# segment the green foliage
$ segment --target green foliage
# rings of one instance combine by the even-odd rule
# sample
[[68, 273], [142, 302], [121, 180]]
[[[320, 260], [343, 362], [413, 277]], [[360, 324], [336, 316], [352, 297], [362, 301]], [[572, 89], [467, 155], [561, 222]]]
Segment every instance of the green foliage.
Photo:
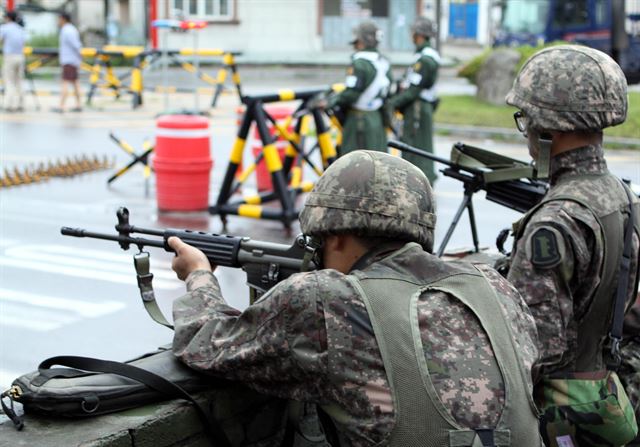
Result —
[[58, 34], [49, 34], [35, 35], [30, 38], [27, 45], [36, 48], [57, 48], [59, 43], [58, 40]]
[[491, 48], [486, 48], [482, 53], [471, 60], [458, 70], [457, 76], [461, 77], [466, 78], [475, 85], [476, 81], [476, 76], [480, 69], [482, 65], [487, 58], [494, 50]]
[[517, 47], [506, 47], [488, 48], [481, 54], [470, 61], [458, 70], [458, 76], [466, 78], [472, 83], [476, 85], [476, 77], [481, 67], [490, 54], [499, 49], [510, 48], [516, 51], [520, 54], [520, 60], [517, 68], [517, 72], [521, 68], [525, 61], [536, 52], [544, 48], [565, 44], [568, 42], [559, 41], [555, 41], [547, 44], [535, 46], [525, 45]]

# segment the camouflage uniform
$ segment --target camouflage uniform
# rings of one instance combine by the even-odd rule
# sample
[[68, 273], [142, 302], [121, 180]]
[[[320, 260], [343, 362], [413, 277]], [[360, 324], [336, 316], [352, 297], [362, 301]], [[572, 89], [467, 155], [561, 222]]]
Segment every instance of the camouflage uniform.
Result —
[[[342, 445], [365, 446], [387, 444], [398, 419], [394, 396], [374, 327], [361, 291], [353, 281], [384, 274], [420, 284], [452, 268], [426, 251], [433, 243], [432, 192], [423, 173], [401, 159], [370, 151], [358, 151], [337, 160], [316, 185], [301, 215], [302, 228], [309, 234], [323, 234], [325, 225], [340, 231], [356, 231], [354, 227], [378, 236], [385, 233], [396, 241], [388, 241], [361, 258], [347, 275], [330, 269], [294, 275], [279, 284], [242, 312], [225, 304], [216, 278], [208, 271], [193, 271], [187, 279], [187, 294], [174, 303], [175, 336], [173, 348], [176, 355], [192, 367], [230, 379], [242, 381], [259, 392], [279, 397], [316, 403], [331, 416]], [[433, 388], [447, 415], [459, 428], [495, 427], [510, 416], [503, 414], [506, 401], [510, 402], [510, 412], [524, 408], [531, 415], [529, 427], [509, 427], [514, 438], [533, 426], [534, 435], [520, 445], [542, 445], [535, 435], [536, 423], [534, 410], [526, 401], [513, 401], [513, 393], [507, 393], [502, 372], [497, 363], [494, 348], [476, 314], [458, 299], [440, 290], [427, 289], [417, 299], [415, 318]], [[513, 352], [518, 354], [525, 388], [530, 396], [532, 388], [530, 373], [537, 356], [535, 324], [515, 289], [494, 270], [486, 266], [476, 266], [494, 294], [495, 312], [513, 335], [505, 344], [513, 343]], [[366, 171], [381, 174], [375, 187], [361, 174]], [[329, 197], [338, 208], [325, 208], [323, 200]], [[511, 445], [508, 439], [495, 445]], [[481, 300], [481, 294], [467, 298]]]
[[625, 318], [624, 334], [625, 338], [623, 342], [621, 353], [622, 361], [619, 373], [622, 382], [636, 412], [636, 418], [640, 421], [640, 297], [637, 297], [635, 304]]
[[[594, 293], [601, 281], [604, 256], [604, 243], [599, 222], [589, 209], [573, 201], [567, 200], [555, 200], [542, 206], [529, 218], [513, 254], [508, 279], [522, 294], [537, 322], [540, 354], [540, 365], [546, 374], [563, 369], [574, 367], [579, 352], [578, 328], [588, 310], [593, 303]], [[556, 185], [572, 177], [583, 175], [609, 175], [601, 146], [588, 146], [559, 154], [551, 160], [551, 195]], [[592, 181], [572, 181], [572, 196], [580, 197], [594, 208], [622, 200], [626, 201], [626, 195], [621, 189], [595, 190]], [[638, 240], [636, 236], [633, 247], [631, 287], [629, 291], [629, 300], [634, 296], [634, 286], [637, 280], [638, 258]], [[604, 365], [601, 358], [591, 366], [600, 370]], [[600, 335], [604, 344], [610, 326], [606, 324], [606, 332]], [[611, 310], [615, 294], [614, 288], [610, 295]], [[545, 255], [548, 259], [547, 264], [543, 265]], [[543, 253], [545, 247], [550, 247], [547, 253]]]
[[[574, 372], [592, 372], [605, 370], [616, 291], [618, 270], [621, 258], [624, 232], [629, 214], [629, 200], [619, 180], [608, 172], [601, 144], [584, 146], [559, 153], [551, 158], [550, 132], [576, 132], [597, 135], [604, 128], [624, 122], [627, 111], [626, 80], [618, 65], [608, 55], [594, 49], [576, 46], [557, 46], [538, 52], [525, 63], [506, 99], [507, 103], [520, 109], [526, 122], [524, 133], [528, 137], [530, 151], [536, 160], [539, 174], [549, 171], [550, 189], [540, 205], [529, 212], [514, 228], [516, 239], [508, 278], [524, 297], [536, 321], [539, 341], [541, 376], [546, 378], [555, 374], [570, 378]], [[629, 285], [626, 304], [630, 305], [637, 293], [640, 241], [638, 200], [634, 199], [635, 228], [633, 235]], [[634, 373], [623, 368], [620, 372], [621, 380]], [[542, 389], [536, 389], [536, 396], [543, 396]], [[601, 439], [596, 445], [610, 445]], [[578, 436], [579, 442], [592, 445]]]

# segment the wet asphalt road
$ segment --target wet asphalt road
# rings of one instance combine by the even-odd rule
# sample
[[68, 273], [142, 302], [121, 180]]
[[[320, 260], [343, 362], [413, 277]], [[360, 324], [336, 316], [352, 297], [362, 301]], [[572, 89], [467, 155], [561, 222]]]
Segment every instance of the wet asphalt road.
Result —
[[[84, 355], [116, 360], [125, 360], [171, 341], [171, 331], [154, 323], [146, 314], [140, 302], [131, 257], [134, 251], [124, 252], [113, 242], [62, 237], [58, 230], [63, 226], [80, 227], [114, 234], [115, 213], [119, 206], [127, 206], [131, 213], [131, 223], [138, 226], [186, 228], [221, 232], [220, 220], [205, 213], [163, 214], [157, 212], [153, 181], [147, 198], [141, 169], [134, 169], [107, 188], [106, 181], [114, 170], [89, 173], [70, 178], [54, 178], [42, 183], [0, 189], [0, 388], [5, 389], [18, 374], [33, 370], [41, 360], [54, 355]], [[27, 101], [30, 111], [21, 115], [2, 115], [0, 119], [0, 169], [84, 154], [115, 157], [117, 166], [125, 164], [130, 158], [108, 139], [110, 129], [139, 150], [144, 139], [154, 136], [154, 116], [162, 107], [162, 97], [148, 95], [144, 109], [133, 112], [126, 101], [116, 103], [106, 97], [96, 103], [101, 110], [87, 110], [80, 114], [57, 114], [33, 111], [33, 104]], [[210, 202], [215, 201], [235, 132], [237, 97], [225, 95], [211, 117], [211, 144], [214, 167], [211, 177]], [[520, 214], [484, 200], [481, 192], [474, 201], [481, 245], [492, 246], [499, 230], [510, 225]], [[165, 312], [170, 315], [171, 301], [185, 290], [170, 269], [171, 254], [152, 248], [152, 264], [158, 301]], [[441, 240], [462, 197], [461, 183], [444, 177], [436, 183], [438, 218], [436, 245]], [[255, 239], [288, 242], [292, 240], [278, 223], [230, 217], [228, 233], [238, 235], [248, 235]], [[242, 272], [220, 268], [217, 273], [227, 300], [236, 307], [243, 308], [248, 304], [248, 293]], [[639, 152], [617, 151], [608, 155], [611, 170], [640, 184], [640, 156]], [[518, 158], [526, 159], [524, 145], [467, 140], [467, 142]], [[471, 246], [467, 219], [464, 215], [449, 247]], [[446, 157], [455, 138], [439, 137], [436, 141], [438, 155]], [[178, 95], [170, 101], [173, 108], [190, 107], [193, 95]], [[41, 98], [44, 111], [54, 104], [54, 98]]]

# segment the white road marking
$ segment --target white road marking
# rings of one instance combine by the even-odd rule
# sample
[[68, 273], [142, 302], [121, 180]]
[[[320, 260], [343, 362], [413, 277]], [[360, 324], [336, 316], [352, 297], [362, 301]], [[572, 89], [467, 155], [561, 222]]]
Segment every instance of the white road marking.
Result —
[[14, 302], [27, 304], [33, 306], [45, 307], [53, 309], [75, 313], [83, 317], [90, 318], [103, 316], [120, 310], [126, 307], [125, 303], [114, 301], [103, 301], [97, 302], [83, 301], [72, 299], [48, 296], [19, 291], [0, 288], [0, 302]]
[[60, 328], [80, 320], [80, 318], [71, 314], [66, 314], [37, 307], [26, 306], [18, 304], [4, 302], [4, 298], [0, 297], [0, 326], [21, 328], [32, 331], [45, 332]]
[[23, 374], [12, 371], [4, 369], [0, 369], [0, 391], [4, 391], [10, 388], [12, 382], [17, 378]]
[[[131, 256], [88, 249], [80, 249], [57, 245], [27, 245], [25, 246], [12, 246], [4, 250], [4, 256], [0, 257], [0, 266], [19, 268], [96, 280], [100, 280], [126, 284], [137, 284]], [[161, 289], [174, 290], [182, 285], [168, 267], [159, 266], [154, 263], [151, 268], [154, 278], [154, 287]]]

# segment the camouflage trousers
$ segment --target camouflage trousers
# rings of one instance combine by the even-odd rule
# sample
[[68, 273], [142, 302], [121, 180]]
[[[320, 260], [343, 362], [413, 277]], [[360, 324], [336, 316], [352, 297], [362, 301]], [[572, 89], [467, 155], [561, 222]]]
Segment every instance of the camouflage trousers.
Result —
[[631, 402], [635, 409], [636, 418], [640, 421], [640, 337], [625, 341], [621, 350], [622, 363], [618, 372], [620, 379]]

